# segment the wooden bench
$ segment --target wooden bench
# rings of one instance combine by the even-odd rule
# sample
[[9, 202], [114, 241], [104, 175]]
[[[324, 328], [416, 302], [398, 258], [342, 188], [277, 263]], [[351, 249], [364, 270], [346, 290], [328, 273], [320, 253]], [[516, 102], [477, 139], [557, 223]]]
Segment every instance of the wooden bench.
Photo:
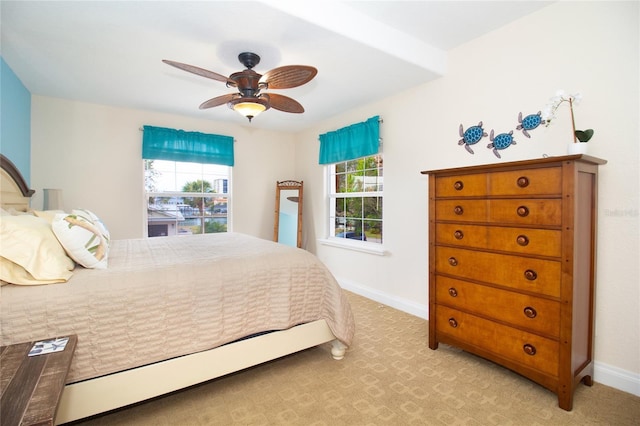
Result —
[[25, 425], [53, 425], [57, 409], [64, 387], [77, 341], [77, 335], [70, 335], [64, 350], [36, 356], [28, 356], [29, 352], [36, 342], [28, 342], [6, 346], [0, 348], [0, 387], [1, 403], [0, 412], [2, 426]]

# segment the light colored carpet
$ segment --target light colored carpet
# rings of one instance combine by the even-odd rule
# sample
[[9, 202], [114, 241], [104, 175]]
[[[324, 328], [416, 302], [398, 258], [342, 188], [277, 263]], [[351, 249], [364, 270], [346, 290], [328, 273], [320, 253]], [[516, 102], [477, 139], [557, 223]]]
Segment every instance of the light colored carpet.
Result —
[[485, 360], [442, 344], [436, 352], [428, 348], [428, 325], [427, 321], [347, 292], [353, 308], [357, 329], [354, 343], [342, 361], [331, 360], [329, 344], [323, 345], [173, 394], [78, 423], [86, 425], [399, 425], [640, 425], [640, 398], [597, 383], [592, 387], [581, 385], [576, 391], [573, 410], [568, 412], [558, 408], [556, 395], [542, 387], [510, 371]]

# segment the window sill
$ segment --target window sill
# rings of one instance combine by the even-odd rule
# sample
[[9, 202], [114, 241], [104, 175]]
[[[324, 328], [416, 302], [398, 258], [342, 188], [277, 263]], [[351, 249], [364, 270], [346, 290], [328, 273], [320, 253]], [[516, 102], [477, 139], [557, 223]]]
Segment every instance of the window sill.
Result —
[[318, 242], [323, 245], [340, 248], [372, 254], [381, 256], [385, 256], [387, 253], [382, 245], [378, 244], [357, 241], [353, 241], [343, 238], [330, 238], [326, 239], [318, 239]]

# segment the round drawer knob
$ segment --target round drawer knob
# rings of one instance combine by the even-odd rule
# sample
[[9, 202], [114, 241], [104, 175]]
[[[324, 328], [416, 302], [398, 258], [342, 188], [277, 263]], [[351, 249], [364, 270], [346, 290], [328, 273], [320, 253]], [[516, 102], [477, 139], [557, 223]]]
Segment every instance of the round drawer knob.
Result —
[[528, 245], [529, 243], [529, 238], [525, 235], [518, 235], [516, 239], [518, 245], [523, 246], [523, 247]]
[[526, 217], [529, 215], [529, 211], [528, 207], [524, 206], [519, 206], [517, 209], [517, 215], [521, 217]]
[[524, 271], [524, 275], [527, 280], [532, 281], [537, 279], [537, 273], [533, 270], [529, 270], [531, 269]]
[[457, 215], [462, 215], [464, 212], [464, 210], [462, 206], [457, 205], [454, 209], [454, 213]]
[[532, 356], [536, 354], [537, 350], [536, 350], [535, 346], [534, 346], [530, 344], [525, 344], [523, 347], [524, 352], [528, 355]]
[[453, 328], [457, 328], [458, 326], [458, 324], [455, 318], [449, 318], [448, 323], [449, 321], [449, 325]]
[[464, 233], [460, 230], [456, 230], [454, 233], [454, 238], [458, 240], [460, 240], [464, 238]]
[[459, 191], [463, 189], [464, 187], [464, 186], [463, 182], [458, 180], [454, 184], [454, 189]]
[[457, 266], [458, 264], [458, 262], [456, 258], [455, 257], [451, 257], [448, 259], [448, 263], [452, 266]]
[[528, 184], [530, 183], [528, 178], [524, 176], [517, 178], [517, 186], [521, 188], [525, 188], [530, 185]]
[[532, 307], [525, 307], [523, 313], [524, 311], [525, 316], [532, 319], [536, 317], [537, 315], [537, 311]]
[[451, 297], [457, 297], [458, 294], [456, 289], [454, 288], [450, 288], [449, 287], [448, 292]]

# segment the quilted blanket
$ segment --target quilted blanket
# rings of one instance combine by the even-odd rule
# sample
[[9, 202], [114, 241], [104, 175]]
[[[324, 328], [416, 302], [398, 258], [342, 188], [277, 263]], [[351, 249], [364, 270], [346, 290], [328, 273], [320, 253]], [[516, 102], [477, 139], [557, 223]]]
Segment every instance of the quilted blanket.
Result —
[[78, 334], [78, 344], [68, 379], [70, 383], [216, 347], [256, 333], [286, 329], [299, 324], [324, 318], [336, 337], [348, 346], [354, 334], [354, 321], [348, 301], [329, 270], [312, 254], [303, 250], [236, 233], [213, 234], [112, 241], [107, 270], [76, 268], [73, 276], [67, 283], [36, 286], [1, 286], [1, 329], [2, 345], [71, 334]]

